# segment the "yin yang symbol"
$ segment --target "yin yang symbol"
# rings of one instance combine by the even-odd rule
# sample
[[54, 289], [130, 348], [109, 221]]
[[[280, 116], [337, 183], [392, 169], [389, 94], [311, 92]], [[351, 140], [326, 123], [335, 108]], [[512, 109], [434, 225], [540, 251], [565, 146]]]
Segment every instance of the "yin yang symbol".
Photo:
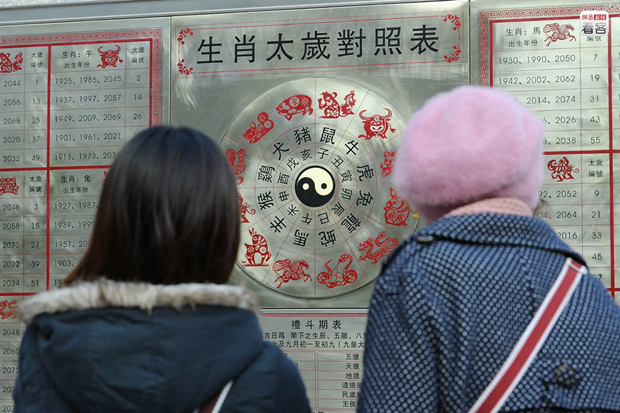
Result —
[[295, 181], [295, 193], [300, 201], [305, 205], [309, 207], [320, 207], [328, 203], [332, 198], [335, 192], [335, 181], [331, 173], [325, 168], [321, 166], [310, 166], [302, 171]]

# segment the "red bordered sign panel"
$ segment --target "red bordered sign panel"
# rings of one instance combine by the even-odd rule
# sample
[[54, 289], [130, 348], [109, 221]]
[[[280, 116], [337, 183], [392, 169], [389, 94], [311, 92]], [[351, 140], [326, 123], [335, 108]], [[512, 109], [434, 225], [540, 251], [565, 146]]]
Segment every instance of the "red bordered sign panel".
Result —
[[616, 167], [620, 150], [620, 90], [620, 7], [608, 5], [586, 5], [570, 7], [547, 7], [480, 11], [480, 84], [507, 90], [543, 120], [546, 130], [544, 142], [545, 148], [546, 176], [540, 195], [547, 205], [536, 214], [554, 227], [558, 236], [587, 259], [591, 269], [615, 297], [620, 297], [620, 283], [616, 269], [616, 238], [617, 226], [614, 214], [619, 209], [613, 193], [618, 192]]

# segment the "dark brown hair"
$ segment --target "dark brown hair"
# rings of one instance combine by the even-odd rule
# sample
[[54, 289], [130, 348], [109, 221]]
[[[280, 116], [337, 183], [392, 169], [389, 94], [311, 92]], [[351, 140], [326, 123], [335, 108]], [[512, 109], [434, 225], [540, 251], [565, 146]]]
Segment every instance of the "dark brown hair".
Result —
[[219, 284], [227, 282], [233, 268], [240, 240], [240, 219], [239, 202], [234, 176], [223, 152], [211, 139], [199, 132], [191, 129], [157, 126], [141, 132], [124, 147], [110, 169], [103, 189], [89, 246], [81, 261], [64, 281], [67, 285], [81, 280], [90, 281], [103, 277], [119, 281], [140, 281], [155, 284], [174, 284], [192, 282], [211, 282]]

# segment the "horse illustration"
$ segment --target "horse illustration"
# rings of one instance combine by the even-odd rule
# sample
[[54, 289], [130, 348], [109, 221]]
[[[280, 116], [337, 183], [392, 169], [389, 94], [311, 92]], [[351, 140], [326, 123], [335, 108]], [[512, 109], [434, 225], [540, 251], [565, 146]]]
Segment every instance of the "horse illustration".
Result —
[[560, 40], [567, 40], [571, 41], [575, 40], [576, 42], [576, 37], [570, 34], [568, 30], [573, 31], [575, 30], [573, 26], [569, 24], [564, 24], [552, 23], [544, 26], [543, 31], [547, 36], [546, 40], [549, 42], [545, 45], [548, 46], [553, 42]]
[[281, 287], [282, 283], [286, 283], [292, 280], [299, 280], [304, 276], [304, 282], [309, 281], [313, 281], [310, 275], [304, 272], [304, 268], [309, 268], [309, 264], [304, 260], [300, 260], [292, 261], [288, 259], [276, 261], [272, 268], [274, 272], [283, 271], [282, 274], [278, 274], [275, 282], [281, 281], [277, 288]]

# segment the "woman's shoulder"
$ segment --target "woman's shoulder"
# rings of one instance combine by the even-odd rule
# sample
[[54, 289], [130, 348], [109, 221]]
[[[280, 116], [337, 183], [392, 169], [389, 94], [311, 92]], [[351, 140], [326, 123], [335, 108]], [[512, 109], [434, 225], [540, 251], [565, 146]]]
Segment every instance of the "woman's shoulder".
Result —
[[487, 248], [499, 248], [503, 251], [509, 251], [513, 249], [534, 249], [566, 256], [571, 256], [583, 263], [583, 259], [570, 248], [547, 223], [535, 217], [505, 214], [480, 213], [476, 214], [444, 217], [434, 222], [429, 226], [417, 232], [402, 242], [397, 252], [390, 260], [409, 266], [413, 260], [419, 263], [440, 261], [444, 264], [453, 260], [457, 262], [462, 261], [463, 254], [474, 258], [481, 254], [487, 254]]

